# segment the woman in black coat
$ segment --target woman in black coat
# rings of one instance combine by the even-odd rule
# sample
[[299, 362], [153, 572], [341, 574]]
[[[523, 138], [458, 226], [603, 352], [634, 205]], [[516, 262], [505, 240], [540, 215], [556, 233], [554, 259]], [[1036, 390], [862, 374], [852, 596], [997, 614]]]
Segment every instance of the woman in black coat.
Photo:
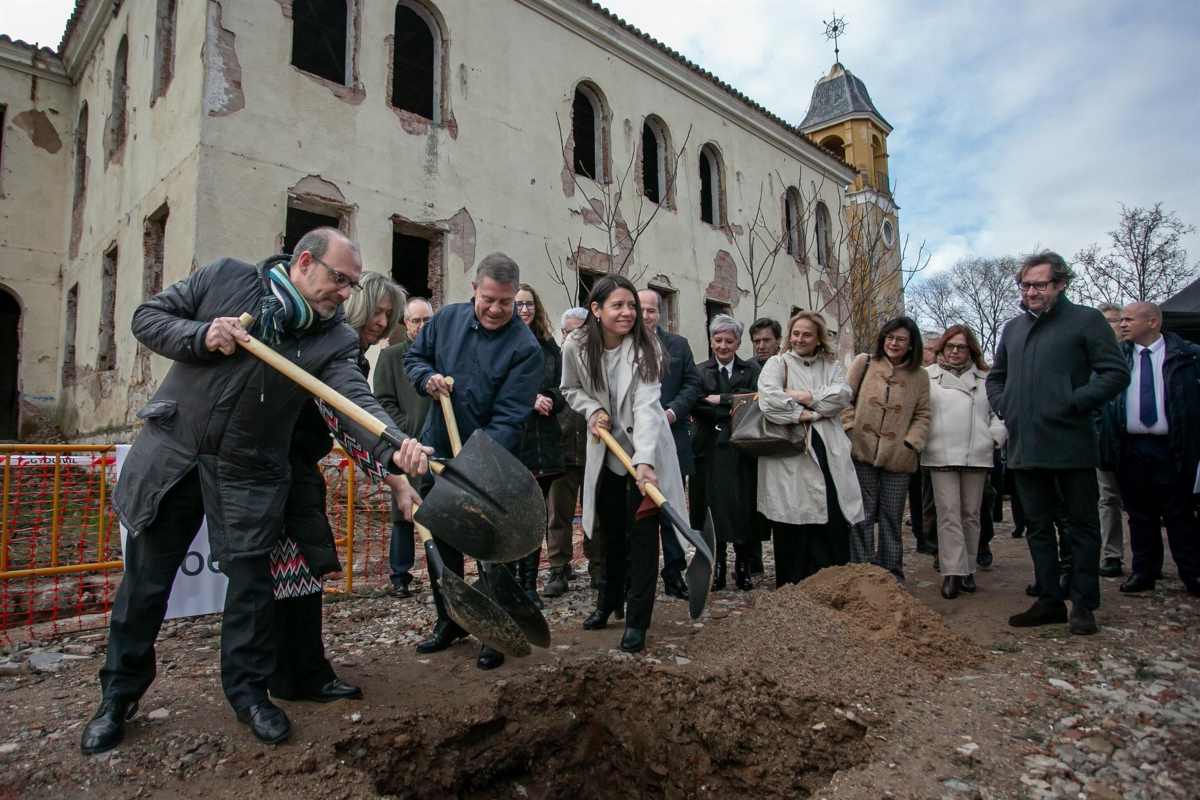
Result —
[[753, 588], [750, 570], [756, 533], [754, 524], [756, 469], [755, 460], [730, 444], [732, 406], [735, 395], [756, 392], [759, 370], [757, 363], [737, 357], [736, 352], [741, 340], [744, 326], [730, 315], [716, 315], [709, 325], [710, 345], [714, 357], [698, 366], [702, 383], [701, 398], [692, 411], [695, 427], [694, 449], [697, 468], [690, 484], [690, 503], [693, 527], [703, 526], [705, 512], [712, 514], [718, 545], [713, 584], [714, 591], [726, 588], [727, 545], [732, 542], [735, 553], [735, 579], [738, 590], [749, 590]]
[[[538, 482], [544, 498], [548, 496], [552, 483], [565, 472], [561, 439], [562, 433], [557, 414], [564, 409], [566, 404], [559, 387], [562, 373], [562, 353], [554, 338], [546, 311], [535, 290], [529, 284], [522, 284], [515, 298], [516, 314], [529, 328], [539, 342], [543, 358], [543, 374], [539, 390], [524, 428], [518, 454], [523, 464], [528, 467]], [[540, 608], [544, 606], [537, 592], [537, 578], [542, 549], [539, 543], [539, 548], [515, 564], [518, 581], [532, 601]]]

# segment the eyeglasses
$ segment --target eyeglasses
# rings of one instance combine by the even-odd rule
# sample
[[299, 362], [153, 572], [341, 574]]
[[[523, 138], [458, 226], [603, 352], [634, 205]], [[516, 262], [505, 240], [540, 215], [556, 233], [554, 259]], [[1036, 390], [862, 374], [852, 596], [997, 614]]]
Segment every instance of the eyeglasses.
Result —
[[969, 351], [969, 346], [965, 344], [948, 344], [943, 347], [943, 350], [948, 352]]
[[524, 309], [529, 310], [536, 310], [536, 301], [516, 301], [515, 304], [516, 309], [520, 310]]
[[354, 293], [361, 289], [361, 285], [359, 281], [355, 281], [345, 274], [331, 267], [320, 258], [310, 253], [309, 254], [328, 271], [336, 286], [342, 288], [349, 286]]
[[1031, 282], [1018, 282], [1018, 286], [1021, 292], [1026, 292], [1033, 291], [1040, 294], [1046, 292], [1048, 288], [1052, 286], [1056, 281], [1050, 280], [1051, 281]]
[[885, 338], [885, 342], [893, 344], [904, 345], [908, 345], [910, 341], [909, 337], [905, 336], [898, 336], [890, 335]]

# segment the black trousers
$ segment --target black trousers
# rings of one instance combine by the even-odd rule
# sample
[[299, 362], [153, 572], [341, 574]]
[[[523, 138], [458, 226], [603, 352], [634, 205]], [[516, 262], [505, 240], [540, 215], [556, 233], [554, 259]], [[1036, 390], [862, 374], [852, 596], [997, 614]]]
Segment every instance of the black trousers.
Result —
[[[130, 537], [125, 548], [124, 576], [113, 603], [105, 664], [99, 672], [103, 696], [136, 700], [142, 696], [156, 675], [154, 644], [164, 618], [173, 581], [203, 518], [203, 500], [198, 473], [192, 470], [162, 498], [156, 519], [137, 537]], [[273, 636], [274, 600], [267, 555], [223, 561], [219, 566], [228, 579], [221, 634], [221, 678], [225, 696], [236, 711], [266, 700], [268, 681], [276, 663]]]
[[[1095, 468], [1058, 470], [1042, 469], [1014, 469], [1017, 490], [1022, 503], [1027, 525], [1026, 537], [1033, 561], [1037, 586], [1042, 600], [1057, 601], [1067, 599], [1093, 610], [1100, 606], [1099, 569], [1101, 540], [1098, 507], [1099, 492]], [[1072, 565], [1066, 599], [1059, 590], [1060, 551], [1070, 552]], [[1066, 519], [1066, 527], [1056, 535], [1055, 517], [1060, 508]]]
[[307, 595], [275, 601], [274, 639], [276, 648], [276, 665], [269, 681], [270, 693], [283, 696], [303, 695], [319, 688], [336, 678], [336, 673], [325, 655], [322, 631], [322, 593]]
[[908, 501], [909, 515], [914, 537], [919, 545], [925, 540], [923, 506], [923, 486], [926, 470], [918, 468], [910, 478], [908, 493]]
[[1164, 558], [1162, 531], [1164, 526], [1180, 578], [1189, 583], [1200, 581], [1200, 527], [1193, 506], [1194, 470], [1182, 469], [1172, 460], [1167, 436], [1127, 435], [1122, 438], [1122, 450], [1117, 472], [1122, 504], [1128, 514], [1133, 573], [1153, 578], [1161, 574]]
[[825, 481], [827, 516], [827, 523], [800, 525], [772, 521], [774, 544], [776, 579], [777, 588], [789, 583], [798, 583], [825, 567], [849, 563], [849, 526], [840, 508], [837, 492], [827, 462], [827, 453], [821, 437], [813, 429], [811, 439], [814, 454], [817, 458]]
[[606, 551], [606, 577], [600, 600], [605, 610], [616, 610], [624, 599], [627, 627], [643, 629], [650, 628], [657, 580], [660, 519], [657, 513], [640, 520], [636, 519], [636, 511], [644, 499], [631, 476], [616, 474], [603, 465], [600, 472], [596, 496], [596, 519], [599, 529], [592, 532], [604, 537]]

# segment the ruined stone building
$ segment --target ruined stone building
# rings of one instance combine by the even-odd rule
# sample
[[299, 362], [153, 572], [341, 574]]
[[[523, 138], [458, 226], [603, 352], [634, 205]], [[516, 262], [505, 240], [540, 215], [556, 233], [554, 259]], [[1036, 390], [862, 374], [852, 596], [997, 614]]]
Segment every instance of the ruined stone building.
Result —
[[[78, 0], [57, 51], [0, 37], [0, 437], [35, 436], [39, 420], [50, 419], [72, 438], [123, 439], [167, 364], [138, 346], [129, 329], [130, 315], [141, 300], [220, 255], [255, 261], [290, 247], [306, 229], [333, 224], [360, 241], [367, 269], [383, 271], [436, 304], [468, 298], [472, 267], [487, 252], [503, 250], [515, 258], [555, 315], [584, 295], [595, 275], [611, 269], [663, 291], [669, 326], [689, 337], [698, 356], [706, 354], [705, 320], [726, 309], [748, 324], [756, 314], [784, 318], [794, 309], [846, 304], [829, 269], [853, 262], [851, 238], [836, 235], [849, 208], [871, 206], [894, 243], [897, 223], [887, 190], [886, 124], [859, 81], [838, 65], [818, 85], [809, 119], [797, 128], [592, 2], [564, 0]], [[827, 313], [845, 344], [848, 315]]]

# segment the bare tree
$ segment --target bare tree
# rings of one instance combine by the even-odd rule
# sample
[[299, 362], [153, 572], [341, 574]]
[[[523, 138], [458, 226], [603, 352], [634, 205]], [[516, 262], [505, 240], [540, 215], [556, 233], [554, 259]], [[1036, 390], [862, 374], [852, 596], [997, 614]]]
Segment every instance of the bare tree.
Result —
[[950, 269], [919, 281], [907, 294], [912, 313], [925, 326], [934, 326], [943, 330], [954, 324], [965, 324], [975, 333], [986, 355], [993, 353], [1005, 323], [1019, 311], [1018, 296], [1014, 283], [1017, 261], [1014, 257], [990, 258], [971, 257], [958, 260]]
[[[645, 263], [636, 273], [632, 273], [631, 260], [640, 239], [673, 196], [679, 163], [692, 133], [690, 125], [678, 150], [666, 153], [669, 160], [659, 203], [651, 202], [648, 210], [645, 192], [634, 191], [637, 200], [632, 223], [628, 222], [623, 209], [632, 175], [641, 155], [639, 147], [632, 147], [630, 157], [622, 172], [614, 180], [591, 180], [591, 191], [576, 173], [569, 152], [561, 120], [556, 112], [556, 119], [565, 172], [570, 174], [576, 190], [584, 199], [585, 205], [579, 212], [586, 223], [605, 232], [605, 251], [590, 251], [606, 273], [623, 275], [638, 285], [650, 267]], [[588, 253], [580, 237], [573, 246], [569, 237], [567, 241], [568, 257], [554, 257], [547, 243], [545, 250], [550, 267], [552, 280], [564, 290], [570, 305], [577, 304], [581, 280], [581, 262]]]
[[753, 217], [741, 227], [746, 231], [744, 244], [735, 229], [731, 238], [742, 269], [749, 281], [751, 298], [753, 302], [753, 319], [758, 319], [760, 310], [770, 299], [775, 289], [774, 274], [776, 259], [786, 243], [786, 234], [782, 237], [776, 235], [769, 221], [771, 216], [763, 210], [763, 188], [760, 182], [758, 202]]
[[923, 329], [933, 328], [943, 331], [963, 318], [962, 311], [958, 301], [955, 282], [949, 270], [925, 278], [913, 285], [906, 294], [906, 304], [910, 313], [919, 323]]
[[1122, 305], [1135, 301], [1160, 302], [1170, 297], [1195, 279], [1200, 271], [1200, 263], [1188, 265], [1186, 249], [1181, 246], [1182, 237], [1195, 233], [1195, 227], [1184, 223], [1175, 212], [1165, 212], [1160, 202], [1148, 208], [1121, 206], [1121, 215], [1117, 228], [1109, 232], [1109, 246], [1105, 250], [1095, 243], [1079, 251], [1075, 257], [1076, 277], [1072, 284], [1075, 295], [1083, 302], [1095, 305], [1106, 302]]

